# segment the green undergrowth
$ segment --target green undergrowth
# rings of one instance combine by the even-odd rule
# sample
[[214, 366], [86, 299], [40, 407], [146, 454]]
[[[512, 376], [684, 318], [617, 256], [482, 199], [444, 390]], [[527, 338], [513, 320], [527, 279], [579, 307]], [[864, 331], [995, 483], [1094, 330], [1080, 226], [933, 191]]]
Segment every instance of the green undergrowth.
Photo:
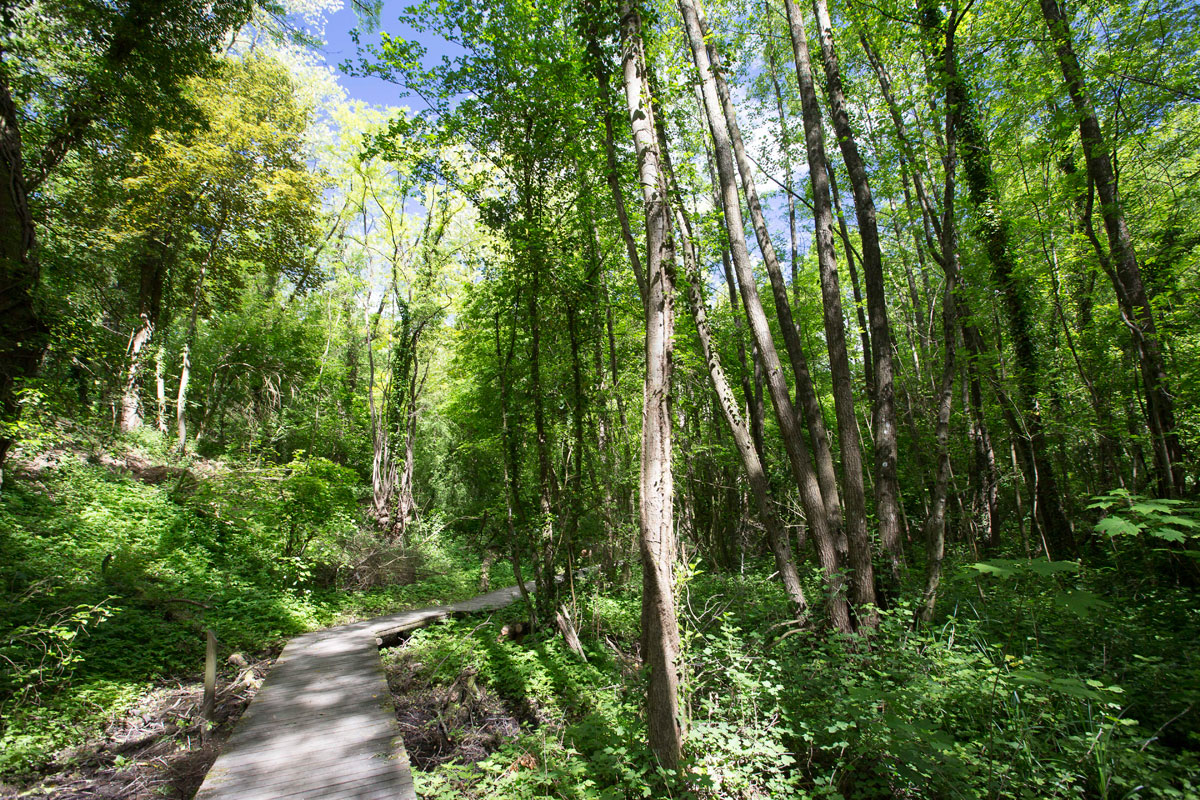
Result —
[[[67, 457], [57, 464], [6, 482], [0, 501], [0, 780], [34, 774], [128, 708], [148, 687], [161, 680], [194, 677], [203, 668], [205, 628], [216, 632], [222, 657], [238, 651], [262, 654], [296, 633], [400, 609], [463, 599], [479, 593], [479, 557], [448, 541], [435, 519], [414, 533], [412, 546], [403, 548], [405, 581], [382, 569], [364, 574], [363, 562], [392, 563], [397, 548], [382, 553], [369, 549], [379, 536], [361, 531], [356, 477], [325, 460], [301, 460], [283, 467], [210, 470], [206, 477], [180, 471], [151, 486], [129, 473]], [[496, 586], [512, 578], [498, 565], [491, 572]], [[354, 581], [368, 588], [346, 590]]]
[[581, 592], [577, 617], [587, 663], [568, 652], [560, 637], [543, 631], [519, 643], [497, 637], [498, 625], [464, 620], [418, 632], [409, 644], [429, 681], [453, 682], [467, 670], [478, 670], [477, 680], [513, 704], [528, 703], [521, 734], [475, 764], [444, 764], [416, 777], [423, 798], [846, 798], [1200, 798], [1195, 766], [1200, 749], [1200, 725], [1194, 712], [1200, 676], [1193, 650], [1200, 628], [1194, 593], [1174, 588], [1113, 584], [1106, 568], [1088, 569], [1011, 569], [1009, 576], [983, 575], [971, 567], [952, 568], [938, 621], [924, 630], [913, 630], [913, 608], [902, 603], [883, 613], [881, 627], [868, 641], [789, 626], [784, 598], [763, 567], [742, 576], [684, 575], [681, 612], [691, 728], [684, 770], [668, 776], [647, 755], [636, 658], [639, 605], [636, 590], [611, 588]]

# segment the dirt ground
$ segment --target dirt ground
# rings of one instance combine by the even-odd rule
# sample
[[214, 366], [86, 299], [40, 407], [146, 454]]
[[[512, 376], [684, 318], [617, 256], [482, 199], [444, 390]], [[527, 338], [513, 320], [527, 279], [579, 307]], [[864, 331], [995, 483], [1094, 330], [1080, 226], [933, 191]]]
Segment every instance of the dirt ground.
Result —
[[236, 654], [225, 664], [219, 676], [212, 729], [208, 730], [201, 718], [203, 685], [200, 679], [165, 683], [147, 692], [129, 712], [113, 722], [98, 739], [59, 754], [53, 768], [34, 782], [21, 786], [0, 784], [0, 800], [40, 796], [57, 800], [186, 800], [194, 795], [239, 718], [255, 694], [278, 652], [270, 652], [249, 656]]
[[394, 656], [385, 660], [385, 667], [398, 722], [409, 758], [415, 768], [426, 771], [442, 763], [474, 763], [484, 759], [507, 740], [516, 737], [523, 726], [537, 724], [526, 709], [514, 708], [487, 688], [477, 684], [474, 671], [466, 668], [450, 685], [431, 685], [427, 679], [425, 666], [401, 648]]

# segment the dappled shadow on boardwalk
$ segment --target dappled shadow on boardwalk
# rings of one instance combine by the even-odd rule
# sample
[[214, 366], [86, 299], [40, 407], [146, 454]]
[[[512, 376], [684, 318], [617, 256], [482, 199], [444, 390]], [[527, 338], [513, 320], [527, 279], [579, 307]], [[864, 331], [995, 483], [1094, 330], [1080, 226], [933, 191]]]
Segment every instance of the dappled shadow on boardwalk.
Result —
[[253, 704], [245, 714], [196, 796], [197, 800], [275, 800], [279, 798], [307, 798], [327, 800], [415, 799], [408, 761], [399, 736], [376, 642], [389, 632], [410, 629], [452, 616], [503, 607], [520, 595], [514, 586], [458, 604], [400, 613], [297, 637], [287, 645]]

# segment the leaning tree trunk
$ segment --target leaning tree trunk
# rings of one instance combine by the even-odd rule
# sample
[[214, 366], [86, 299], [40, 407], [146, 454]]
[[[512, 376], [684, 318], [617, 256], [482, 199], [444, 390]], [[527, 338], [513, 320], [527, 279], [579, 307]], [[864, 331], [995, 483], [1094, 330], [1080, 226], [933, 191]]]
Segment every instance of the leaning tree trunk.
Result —
[[1133, 339], [1146, 395], [1146, 417], [1153, 439], [1154, 460], [1161, 494], [1168, 497], [1182, 495], [1184, 488], [1183, 452], [1175, 428], [1174, 405], [1154, 315], [1143, 281], [1131, 235], [1126, 220], [1114, 170], [1075, 49], [1068, 20], [1057, 0], [1039, 0], [1054, 45], [1066, 86], [1079, 120], [1080, 135], [1088, 170], [1101, 200], [1101, 212], [1115, 269], [1110, 274], [1124, 319]]
[[[833, 124], [850, 179], [862, 247], [862, 257], [875, 370], [873, 429], [875, 442], [875, 492], [879, 534], [890, 562], [893, 580], [898, 581], [902, 559], [900, 529], [897, 426], [895, 421], [893, 347], [886, 302], [885, 287], [875, 208], [864, 161], [859, 151], [850, 120], [826, 0], [813, 0]], [[788, 18], [800, 19], [796, 9]]]
[[[813, 384], [806, 355], [793, 317], [786, 284], [778, 258], [768, 231], [758, 195], [752, 166], [746, 154], [731, 97], [723, 77], [719, 56], [709, 44], [707, 27], [694, 2], [681, 2], [680, 6], [689, 40], [693, 50], [705, 42], [705, 56], [709, 62], [708, 76], [713, 86], [734, 159], [741, 177], [743, 190], [756, 238], [768, 275], [777, 316], [796, 383], [798, 406], [810, 435], [818, 479], [830, 524], [835, 530], [835, 536], [841, 539], [842, 511], [833, 459], [823, 417]], [[865, 518], [860, 526], [855, 518], [855, 505], [848, 498], [846, 508], [849, 518], [851, 538], [866, 539]]]
[[[844, 321], [833, 236], [833, 210], [822, 122], [802, 18], [798, 13], [791, 13], [789, 22], [801, 99], [809, 178], [812, 188], [816, 243], [824, 312], [824, 325], [830, 361], [843, 467], [852, 587], [861, 623], [869, 627], [876, 625], [878, 620], [872, 608], [875, 602], [874, 579], [869, 536], [866, 526], [866, 504], [861, 445], [854, 408], [853, 383], [846, 346]], [[870, 346], [865, 344], [864, 358], [870, 358]], [[792, 11], [797, 11], [789, 0]]]
[[640, 486], [640, 546], [643, 564], [642, 652], [649, 669], [647, 720], [650, 747], [660, 764], [673, 770], [681, 760], [685, 727], [680, 698], [680, 639], [675, 609], [673, 570], [676, 544], [673, 519], [672, 434], [669, 401], [672, 369], [674, 276], [672, 263], [674, 255], [664, 181], [660, 168], [641, 39], [641, 14], [630, 0], [622, 0], [620, 7], [623, 78], [644, 202], [647, 235], [646, 355]]
[[[794, 478], [798, 486], [821, 564], [826, 576], [827, 603], [831, 621], [838, 630], [850, 632], [852, 627], [836, 545], [834, 529], [808, 449], [790, 398], [782, 367], [758, 291], [745, 237], [730, 137], [702, 38], [696, 40], [697, 29], [690, 25], [689, 37], [694, 61], [701, 78], [703, 103], [712, 134], [726, 228], [729, 238], [731, 254], [750, 330], [766, 372], [766, 381]], [[690, 15], [699, 18], [692, 0], [680, 0], [681, 10], [690, 5]]]
[[722, 413], [733, 438], [748, 479], [760, 519], [766, 531], [768, 544], [774, 557], [777, 572], [797, 618], [806, 619], [808, 610], [807, 603], [792, 554], [788, 536], [771, 497], [770, 485], [761, 456], [761, 443], [756, 440], [750, 427], [740, 412], [737, 400], [722, 366], [719, 354], [713, 343], [703, 291], [704, 281], [700, 271], [691, 224], [682, 202], [682, 195], [676, 182], [664, 128], [657, 123], [658, 141], [671, 200], [673, 204], [685, 269], [686, 294], [708, 372]]

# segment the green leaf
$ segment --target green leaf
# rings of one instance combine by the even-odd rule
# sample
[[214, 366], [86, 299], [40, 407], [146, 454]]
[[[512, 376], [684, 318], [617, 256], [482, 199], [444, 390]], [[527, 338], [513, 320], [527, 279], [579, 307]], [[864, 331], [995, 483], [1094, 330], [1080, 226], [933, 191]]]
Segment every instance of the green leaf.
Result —
[[1080, 589], [1075, 589], [1058, 595], [1054, 598], [1056, 603], [1082, 618], [1087, 618], [1093, 610], [1109, 608], [1109, 604], [1099, 596], [1089, 591]]
[[1149, 535], [1167, 541], [1180, 543], [1184, 541], [1188, 538], [1184, 533], [1168, 527], [1156, 527], [1148, 530]]
[[984, 561], [968, 565], [968, 568], [976, 570], [979, 574], [987, 574], [1002, 578], [1010, 577], [1016, 574], [1015, 570], [1002, 565], [994, 561], [990, 562]]
[[1098, 522], [1095, 527], [1096, 531], [1107, 535], [1111, 537], [1122, 536], [1122, 535], [1129, 536], [1137, 535], [1140, 531], [1140, 527], [1120, 517], [1111, 516], [1103, 519]]

